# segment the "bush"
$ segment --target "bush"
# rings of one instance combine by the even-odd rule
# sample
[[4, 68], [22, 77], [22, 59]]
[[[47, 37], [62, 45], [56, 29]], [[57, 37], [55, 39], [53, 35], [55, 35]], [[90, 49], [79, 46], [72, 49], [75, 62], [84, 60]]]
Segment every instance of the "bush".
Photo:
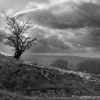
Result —
[[50, 65], [53, 67], [57, 68], [66, 69], [64, 70], [68, 69], [68, 62], [64, 60], [60, 59], [56, 60]]
[[92, 74], [100, 74], [100, 61], [97, 61], [90, 60], [82, 62], [77, 65], [78, 68], [76, 69], [79, 71], [86, 72]]

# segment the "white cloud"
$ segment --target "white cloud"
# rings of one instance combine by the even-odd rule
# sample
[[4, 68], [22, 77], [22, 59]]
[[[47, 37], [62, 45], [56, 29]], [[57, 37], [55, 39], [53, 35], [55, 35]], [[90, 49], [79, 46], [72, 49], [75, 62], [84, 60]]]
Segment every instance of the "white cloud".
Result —
[[29, 9], [34, 9], [35, 8], [40, 9], [44, 9], [48, 7], [50, 5], [45, 3], [41, 3], [39, 4], [40, 3], [35, 3], [32, 1], [30, 1], [26, 6], [26, 10]]

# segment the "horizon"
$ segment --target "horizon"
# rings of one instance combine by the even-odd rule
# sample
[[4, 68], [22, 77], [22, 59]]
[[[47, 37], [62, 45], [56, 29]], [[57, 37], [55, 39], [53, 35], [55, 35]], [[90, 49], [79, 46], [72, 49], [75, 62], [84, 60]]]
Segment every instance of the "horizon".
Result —
[[[36, 55], [39, 56], [74, 56], [78, 57], [91, 58], [100, 58], [100, 56], [98, 54], [92, 55], [91, 56], [86, 54], [83, 56], [83, 54], [77, 55], [79, 54], [74, 54], [60, 53], [38, 53], [30, 54], [26, 53], [21, 56], [23, 57], [28, 56], [29, 57]], [[13, 56], [13, 54], [4, 53], [0, 51], [0, 55], [1, 54], [8, 56]], [[28, 57], [26, 57], [26, 58], [27, 58]]]

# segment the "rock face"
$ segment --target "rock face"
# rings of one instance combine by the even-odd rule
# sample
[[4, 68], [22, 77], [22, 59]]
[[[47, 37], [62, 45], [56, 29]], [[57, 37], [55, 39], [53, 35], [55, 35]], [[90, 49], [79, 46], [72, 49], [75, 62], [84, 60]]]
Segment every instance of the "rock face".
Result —
[[2, 89], [6, 89], [10, 91], [20, 91], [22, 94], [29, 95], [34, 92], [36, 93], [38, 91], [42, 93], [49, 94], [60, 94], [68, 96], [76, 95], [80, 96], [85, 95], [98, 95], [97, 93], [92, 90], [92, 89], [87, 86], [86, 82], [83, 81], [85, 80], [78, 75], [73, 73], [69, 73], [65, 72], [65, 73], [56, 69], [48, 68], [41, 66], [40, 68], [39, 65], [34, 64], [28, 65], [30, 64], [20, 63], [16, 62], [13, 58], [4, 56], [5, 55], [0, 55], [0, 85], [1, 83], [0, 88]]

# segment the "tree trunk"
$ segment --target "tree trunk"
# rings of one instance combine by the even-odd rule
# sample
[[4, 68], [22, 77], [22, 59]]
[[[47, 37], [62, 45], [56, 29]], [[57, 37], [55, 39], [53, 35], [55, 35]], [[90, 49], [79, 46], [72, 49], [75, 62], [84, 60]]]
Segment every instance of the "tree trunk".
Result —
[[22, 52], [18, 51], [16, 53], [15, 51], [14, 58], [17, 60], [19, 60], [20, 56], [21, 56]]

